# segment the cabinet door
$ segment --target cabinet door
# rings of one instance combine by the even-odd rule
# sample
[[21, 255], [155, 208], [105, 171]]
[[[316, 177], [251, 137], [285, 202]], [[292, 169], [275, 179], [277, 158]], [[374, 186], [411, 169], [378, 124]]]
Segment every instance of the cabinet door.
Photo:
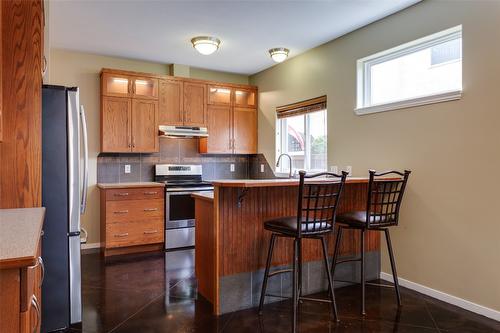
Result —
[[159, 125], [164, 125], [183, 126], [183, 85], [182, 81], [174, 80], [160, 80], [159, 87]]
[[101, 123], [101, 148], [102, 152], [131, 152], [131, 126], [130, 122], [131, 116], [131, 100], [127, 98], [110, 97], [102, 96]]
[[234, 153], [241, 154], [253, 154], [257, 152], [257, 110], [252, 108], [239, 108], [235, 107], [233, 114], [233, 143]]
[[130, 97], [131, 95], [132, 78], [126, 75], [113, 74], [107, 73], [103, 73], [101, 79], [101, 85], [102, 95], [108, 96], [119, 97]]
[[209, 85], [208, 88], [208, 104], [215, 105], [230, 105], [231, 103], [231, 95], [232, 89], [228, 87], [221, 86]]
[[158, 152], [158, 102], [152, 100], [132, 99], [132, 115], [131, 119], [132, 125], [132, 152]]
[[134, 98], [153, 99], [158, 99], [158, 79], [139, 77], [134, 77], [132, 80], [132, 95]]
[[237, 107], [246, 107], [255, 108], [256, 106], [256, 91], [252, 90], [240, 89], [236, 89], [234, 93], [234, 105]]
[[218, 153], [227, 154], [232, 153], [232, 144], [231, 121], [231, 106], [224, 106], [208, 105], [208, 130], [209, 134], [208, 138], [204, 138], [200, 139], [200, 152], [205, 153]]
[[184, 108], [184, 126], [196, 126], [205, 127], [207, 126], [206, 105], [206, 99], [205, 94], [206, 90], [206, 85], [198, 83], [184, 82], [183, 86], [184, 100], [183, 106]]

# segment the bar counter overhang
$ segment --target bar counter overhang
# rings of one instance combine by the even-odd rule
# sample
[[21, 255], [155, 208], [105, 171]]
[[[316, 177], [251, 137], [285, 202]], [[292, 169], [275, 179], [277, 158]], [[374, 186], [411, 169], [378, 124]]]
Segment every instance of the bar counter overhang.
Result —
[[[271, 179], [267, 180], [214, 180], [214, 194], [194, 194], [196, 214], [196, 246], [195, 271], [198, 282], [198, 292], [212, 303], [214, 314], [218, 315], [242, 309], [258, 306], [271, 232], [264, 230], [263, 225], [265, 220], [282, 216], [293, 216], [297, 214], [298, 179]], [[303, 295], [327, 290], [327, 279], [322, 258], [320, 242], [304, 238], [302, 247], [303, 263]], [[347, 179], [337, 213], [366, 209], [368, 178], [351, 178]], [[377, 279], [380, 273], [380, 233], [369, 231], [366, 238], [366, 280]], [[291, 268], [293, 243], [291, 239], [279, 237], [276, 243], [271, 270]], [[268, 284], [268, 293], [284, 297], [290, 297], [292, 279], [291, 272], [270, 277]], [[349, 230], [344, 233], [341, 248], [341, 258], [350, 258], [360, 255], [360, 233]], [[360, 276], [359, 262], [351, 262], [337, 266], [335, 279], [359, 282]], [[328, 238], [328, 250], [331, 264], [335, 239], [332, 232]], [[266, 297], [266, 303], [282, 300], [278, 297]], [[346, 285], [346, 283], [335, 282], [335, 288]]]

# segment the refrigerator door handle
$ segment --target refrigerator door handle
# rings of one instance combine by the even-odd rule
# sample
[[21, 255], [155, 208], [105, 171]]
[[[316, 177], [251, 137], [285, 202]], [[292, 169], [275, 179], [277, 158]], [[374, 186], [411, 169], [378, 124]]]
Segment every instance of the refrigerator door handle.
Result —
[[83, 105], [80, 105], [80, 112], [82, 128], [83, 152], [83, 181], [81, 201], [80, 213], [83, 214], [85, 213], [87, 201], [88, 173], [88, 141], [87, 126], [85, 112]]

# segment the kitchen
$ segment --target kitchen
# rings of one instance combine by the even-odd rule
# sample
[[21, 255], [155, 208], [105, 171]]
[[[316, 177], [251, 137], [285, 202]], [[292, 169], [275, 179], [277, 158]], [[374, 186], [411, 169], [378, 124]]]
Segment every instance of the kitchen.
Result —
[[[498, 259], [493, 184], [472, 180], [473, 199], [463, 194], [463, 173], [480, 167], [482, 173], [493, 174], [499, 161], [491, 153], [497, 138], [494, 87], [498, 85], [495, 62], [500, 50], [486, 41], [497, 28], [498, 2], [452, 3], [428, 0], [367, 5], [368, 10], [342, 3], [295, 3], [155, 2], [139, 7], [138, 2], [28, 1], [1, 2], [2, 25], [1, 137], [0, 228], [0, 330], [6, 332], [67, 330], [89, 332], [195, 332], [342, 331], [500, 332], [498, 270], [490, 264]], [[449, 84], [437, 92], [403, 90], [383, 79], [391, 76], [376, 65], [424, 49], [431, 49], [429, 69], [446, 75], [447, 80], [431, 79], [430, 83]], [[341, 197], [334, 207], [328, 236], [307, 235], [310, 222], [294, 219], [305, 224], [299, 250], [294, 248], [286, 218], [297, 216], [297, 195]], [[400, 227], [374, 224], [366, 230], [348, 213], [366, 210], [372, 169], [377, 170], [372, 179], [403, 187], [389, 190], [399, 208], [386, 218]], [[300, 171], [332, 173], [317, 184], [300, 178]], [[366, 91], [359, 78], [370, 79], [373, 87], [382, 82], [391, 89]], [[15, 48], [20, 29], [35, 40]], [[20, 59], [38, 59], [16, 69], [12, 64]], [[483, 277], [479, 287], [468, 285], [478, 273]], [[338, 193], [320, 192], [328, 184], [337, 186]], [[414, 60], [409, 77], [421, 75]], [[372, 65], [372, 77], [362, 72]], [[396, 174], [382, 175], [384, 170], [395, 170]], [[276, 25], [276, 16], [287, 19]], [[311, 30], [310, 19], [319, 23]], [[319, 207], [303, 206], [311, 212]], [[185, 25], [187, 15], [193, 26]], [[141, 25], [128, 25], [136, 19]]]

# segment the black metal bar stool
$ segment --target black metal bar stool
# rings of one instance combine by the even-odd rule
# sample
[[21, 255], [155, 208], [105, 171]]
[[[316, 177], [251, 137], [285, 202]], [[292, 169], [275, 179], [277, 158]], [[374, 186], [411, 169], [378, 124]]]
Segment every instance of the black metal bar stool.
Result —
[[[266, 221], [263, 228], [272, 232], [259, 306], [259, 314], [261, 314], [266, 296], [274, 296], [266, 293], [268, 278], [281, 273], [292, 272], [293, 276], [293, 284], [292, 297], [293, 301], [292, 314], [292, 331], [296, 333], [298, 305], [299, 300], [325, 301], [331, 303], [334, 317], [338, 322], [338, 318], [333, 288], [333, 282], [328, 261], [327, 252], [326, 236], [334, 230], [336, 211], [347, 175], [346, 171], [339, 175], [328, 173], [321, 173], [307, 176], [305, 171], [299, 171], [300, 177], [297, 214], [296, 216], [280, 218]], [[329, 300], [302, 297], [302, 258], [301, 251], [303, 238], [321, 239], [325, 266], [328, 275], [329, 291]], [[270, 269], [275, 242], [277, 237], [283, 237], [294, 238], [293, 269], [278, 270], [270, 273]], [[321, 180], [316, 178], [326, 176], [331, 178]]]
[[[404, 173], [396, 171], [390, 171], [377, 174], [376, 171], [370, 170], [369, 176], [367, 207], [366, 211], [353, 211], [337, 215], [337, 221], [339, 225], [332, 264], [332, 276], [334, 276], [336, 265], [342, 263], [356, 261], [361, 261], [361, 313], [365, 315], [365, 285], [388, 286], [374, 283], [367, 283], [365, 280], [365, 234], [366, 230], [381, 231], [385, 233], [394, 281], [398, 305], [401, 306], [401, 300], [393, 251], [388, 227], [394, 226], [398, 225], [400, 207], [408, 178], [411, 171], [404, 171]], [[361, 257], [356, 259], [337, 260], [342, 237], [343, 229], [352, 229], [359, 230], [361, 234]], [[392, 176], [384, 178], [378, 178], [384, 176]]]

